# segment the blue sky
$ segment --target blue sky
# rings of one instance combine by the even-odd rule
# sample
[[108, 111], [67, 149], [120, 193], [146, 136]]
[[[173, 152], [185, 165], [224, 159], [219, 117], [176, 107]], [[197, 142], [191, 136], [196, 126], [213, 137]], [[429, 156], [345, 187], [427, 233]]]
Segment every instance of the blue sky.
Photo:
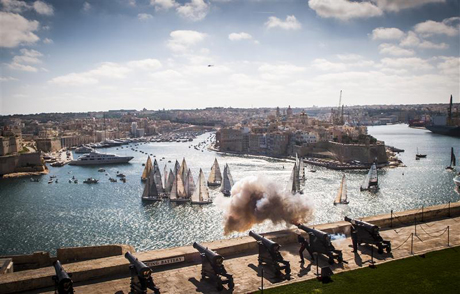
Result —
[[460, 5], [458, 0], [370, 0], [366, 1], [326, 0], [73, 0], [37, 1], [0, 0], [0, 37], [1, 67], [0, 84], [0, 114], [51, 112], [96, 111], [124, 108], [135, 109], [178, 109], [217, 106], [248, 107], [285, 106], [304, 107], [337, 105], [341, 89], [345, 105], [385, 104], [446, 103], [451, 95], [459, 102]]

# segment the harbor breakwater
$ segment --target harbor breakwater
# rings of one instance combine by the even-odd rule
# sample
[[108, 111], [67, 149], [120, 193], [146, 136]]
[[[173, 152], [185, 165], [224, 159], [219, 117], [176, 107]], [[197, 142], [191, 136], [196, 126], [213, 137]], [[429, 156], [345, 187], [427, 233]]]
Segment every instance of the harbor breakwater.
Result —
[[[421, 222], [434, 221], [449, 217], [455, 217], [460, 216], [460, 203], [456, 202], [393, 213], [379, 215], [362, 218], [362, 220], [372, 223], [386, 229], [393, 227], [408, 226], [416, 221]], [[122, 254], [117, 256], [64, 264], [66, 271], [73, 274], [72, 278], [74, 282], [79, 282], [120, 275], [129, 276], [128, 262]], [[52, 266], [38, 269], [12, 273], [0, 276], [0, 293], [10, 293], [50, 287], [54, 284], [51, 278], [55, 273]], [[173, 248], [149, 251], [136, 253], [135, 256], [149, 265], [155, 267], [154, 271], [173, 266], [178, 267], [199, 263], [200, 259], [199, 254], [191, 245]], [[204, 244], [226, 258], [241, 254], [250, 254], [256, 252], [257, 244], [252, 237], [241, 237], [232, 239], [209, 242]], [[282, 245], [291, 244], [297, 242], [296, 229], [290, 229], [263, 234], [268, 238]], [[324, 224], [309, 225], [329, 233], [349, 235], [350, 223], [343, 221]]]

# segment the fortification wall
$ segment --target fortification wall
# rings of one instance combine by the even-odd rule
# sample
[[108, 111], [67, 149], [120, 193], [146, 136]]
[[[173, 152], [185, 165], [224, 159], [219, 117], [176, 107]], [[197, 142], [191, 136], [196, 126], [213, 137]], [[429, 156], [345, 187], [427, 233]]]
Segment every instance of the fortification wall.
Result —
[[42, 163], [39, 151], [34, 153], [27, 153], [8, 156], [0, 156], [0, 175], [2, 175], [19, 172], [28, 172], [43, 171], [44, 167]]
[[[414, 222], [414, 219], [428, 221], [433, 221], [448, 217], [460, 217], [460, 202], [449, 204], [446, 204], [401, 212], [397, 213], [397, 221], [394, 222], [394, 215], [386, 214], [362, 218], [360, 219], [379, 226], [384, 229], [396, 224], [405, 223], [409, 224]], [[129, 275], [128, 261], [122, 256], [103, 258], [95, 260], [72, 263], [65, 266], [66, 271], [73, 274], [72, 281], [77, 282], [109, 277], [115, 275]], [[54, 285], [51, 278], [55, 273], [52, 267], [41, 268], [41, 269], [25, 271], [3, 275], [0, 279], [0, 293], [10, 293], [50, 287]], [[196, 264], [200, 262], [199, 252], [191, 246], [180, 247], [136, 253], [136, 257], [146, 263], [174, 259], [184, 259], [180, 265]], [[226, 240], [221, 240], [202, 244], [212, 249], [226, 258], [245, 253], [255, 253], [257, 249], [257, 242], [251, 237], [242, 237]], [[282, 245], [293, 243], [297, 242], [296, 230], [292, 229], [263, 234], [268, 238]], [[349, 236], [350, 224], [344, 221], [324, 224], [311, 225], [318, 229], [331, 233], [342, 233]], [[159, 268], [168, 266], [166, 262]]]

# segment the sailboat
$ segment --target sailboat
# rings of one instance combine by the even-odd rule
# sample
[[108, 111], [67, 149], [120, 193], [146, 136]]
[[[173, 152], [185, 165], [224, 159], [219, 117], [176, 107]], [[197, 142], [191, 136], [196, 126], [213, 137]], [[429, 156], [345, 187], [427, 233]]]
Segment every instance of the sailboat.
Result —
[[154, 172], [152, 168], [147, 178], [147, 180], [142, 196], [142, 200], [147, 201], [161, 201], [161, 198], [159, 192], [158, 194], [157, 186], [155, 182]]
[[165, 186], [165, 193], [170, 194], [175, 180], [175, 176], [171, 168], [169, 174], [167, 178], [167, 182]]
[[420, 154], [418, 150], [418, 147], [417, 149], [416, 158], [425, 158], [428, 156], [425, 154]]
[[456, 158], [454, 153], [454, 149], [455, 148], [451, 147], [451, 156], [450, 165], [447, 167], [445, 168], [448, 170], [454, 170], [454, 166], [456, 166]]
[[185, 187], [186, 193], [188, 197], [192, 197], [191, 196], [194, 192], [196, 188], [195, 182], [194, 181], [193, 176], [190, 169], [188, 169], [188, 170], [185, 183]]
[[225, 196], [230, 196], [231, 194], [231, 189], [234, 184], [234, 183], [228, 164], [226, 164], [224, 168], [223, 177], [223, 178], [220, 190], [224, 195]]
[[296, 163], [294, 163], [294, 167], [293, 167], [288, 185], [287, 190], [291, 192], [293, 195], [297, 193], [303, 194], [301, 193], [303, 193], [300, 189], [299, 170]]
[[377, 168], [375, 163], [373, 163], [363, 183], [360, 188], [361, 191], [370, 190], [371, 190], [375, 191], [379, 189], [378, 181], [378, 177]]
[[166, 193], [166, 188], [168, 181], [168, 173], [167, 166], [165, 163], [164, 170], [164, 178], [163, 185]]
[[150, 172], [152, 168], [152, 162], [150, 156], [148, 156], [147, 161], [145, 165], [145, 167], [141, 177], [141, 181], [146, 181]]
[[177, 174], [180, 169], [180, 165], [178, 161], [176, 159], [174, 170], [174, 174], [177, 175]]
[[222, 176], [218, 162], [216, 158], [215, 159], [214, 163], [211, 169], [211, 172], [209, 176], [207, 184], [209, 185], [207, 186], [220, 186], [222, 182]]
[[171, 202], [189, 202], [190, 200], [186, 192], [185, 186], [181, 176], [177, 173], [175, 176], [171, 191], [169, 198]]
[[334, 201], [334, 205], [341, 204], [347, 204], [349, 203], [347, 199], [347, 188], [346, 179], [345, 175], [343, 175], [340, 187], [339, 188], [336, 198]]
[[200, 169], [199, 175], [197, 181], [197, 186], [194, 192], [191, 197], [191, 203], [194, 204], [211, 204], [213, 200], [209, 197], [209, 193], [208, 188], [206, 185], [205, 178], [203, 171]]

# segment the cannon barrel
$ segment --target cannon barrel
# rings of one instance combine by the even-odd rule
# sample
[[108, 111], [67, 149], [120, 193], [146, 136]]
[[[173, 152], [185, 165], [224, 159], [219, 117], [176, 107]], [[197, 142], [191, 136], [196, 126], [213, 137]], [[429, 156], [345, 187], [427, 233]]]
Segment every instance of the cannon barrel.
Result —
[[59, 260], [56, 260], [53, 264], [53, 265], [55, 269], [57, 279], [58, 283], [62, 283], [60, 282], [66, 280], [68, 281], [71, 280], [68, 274], [63, 268]]
[[61, 294], [68, 293], [74, 293], [73, 290], [73, 282], [70, 277], [71, 275], [66, 272], [63, 268], [59, 260], [57, 260], [53, 263], [54, 269], [55, 267], [56, 276], [52, 277], [55, 282], [57, 287], [57, 293]]
[[371, 233], [378, 234], [379, 230], [379, 227], [377, 226], [364, 221], [357, 220], [349, 218], [350, 217], [345, 216], [344, 220], [349, 222], [354, 225], [361, 226], [363, 227]]
[[258, 241], [260, 241], [270, 252], [274, 252], [275, 253], [279, 251], [280, 245], [275, 242], [260, 235], [250, 230], [249, 235]]
[[130, 263], [134, 266], [138, 274], [139, 275], [144, 278], [149, 278], [149, 277], [151, 274], [151, 269], [141, 261], [139, 260], [128, 251], [128, 252], [125, 253], [125, 258], [128, 259]]
[[316, 237], [324, 241], [329, 241], [330, 239], [328, 234], [322, 231], [316, 229], [310, 228], [304, 225], [300, 224], [299, 224], [296, 226], [300, 229], [304, 230], [305, 232], [314, 234]]
[[220, 266], [223, 262], [224, 258], [212, 250], [198, 243], [194, 242], [193, 247], [199, 251], [200, 253], [205, 255], [211, 263]]

